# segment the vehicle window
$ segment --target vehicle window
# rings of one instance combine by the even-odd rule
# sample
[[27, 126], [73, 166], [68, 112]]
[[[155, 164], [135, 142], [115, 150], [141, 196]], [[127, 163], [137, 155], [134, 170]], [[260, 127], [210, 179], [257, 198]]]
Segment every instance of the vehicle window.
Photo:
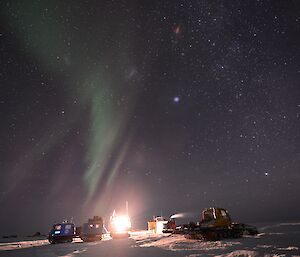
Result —
[[210, 212], [208, 211], [204, 213], [204, 219], [205, 221], [209, 221], [214, 219], [213, 214]]
[[55, 228], [55, 230], [61, 230], [61, 225], [56, 225]]
[[228, 216], [227, 215], [227, 213], [223, 210], [221, 210], [221, 215], [224, 217]]

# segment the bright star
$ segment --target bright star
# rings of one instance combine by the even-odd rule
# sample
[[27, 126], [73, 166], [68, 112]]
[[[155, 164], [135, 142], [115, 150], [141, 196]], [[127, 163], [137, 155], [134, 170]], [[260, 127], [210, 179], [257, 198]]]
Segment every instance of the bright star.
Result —
[[180, 100], [181, 99], [177, 96], [175, 97], [174, 97], [173, 101], [174, 99], [174, 102], [178, 103]]

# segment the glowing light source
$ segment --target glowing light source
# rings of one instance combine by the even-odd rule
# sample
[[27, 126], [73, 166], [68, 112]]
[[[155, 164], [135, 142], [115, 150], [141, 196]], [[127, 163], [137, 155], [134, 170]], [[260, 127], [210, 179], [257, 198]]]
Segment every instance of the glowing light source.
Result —
[[130, 219], [128, 215], [120, 215], [122, 216], [117, 216], [113, 217], [112, 221], [111, 222], [112, 229], [117, 233], [127, 232], [131, 227], [131, 223]]
[[175, 96], [173, 100], [175, 101], [173, 102], [177, 102], [176, 103], [180, 101], [180, 98], [177, 96]]

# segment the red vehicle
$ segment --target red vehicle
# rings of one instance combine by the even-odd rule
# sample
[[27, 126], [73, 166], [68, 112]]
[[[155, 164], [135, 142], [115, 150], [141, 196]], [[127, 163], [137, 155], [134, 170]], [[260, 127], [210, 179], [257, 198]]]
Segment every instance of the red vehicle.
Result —
[[175, 231], [176, 227], [175, 219], [172, 219], [172, 218], [165, 224], [164, 224], [162, 232], [165, 233], [173, 233]]

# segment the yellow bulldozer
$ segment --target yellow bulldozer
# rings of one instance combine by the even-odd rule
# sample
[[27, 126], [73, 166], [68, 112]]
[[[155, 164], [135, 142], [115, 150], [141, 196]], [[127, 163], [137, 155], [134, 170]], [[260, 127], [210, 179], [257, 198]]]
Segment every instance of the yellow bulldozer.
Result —
[[241, 223], [232, 222], [231, 218], [227, 210], [223, 208], [218, 208], [214, 207], [212, 208], [206, 208], [202, 213], [202, 217], [201, 221], [196, 223], [192, 222], [187, 225], [178, 226], [174, 229], [173, 233], [185, 234], [187, 238], [205, 240], [210, 241], [214, 241], [219, 240], [225, 238], [237, 238], [242, 236], [243, 234], [254, 235], [258, 233], [257, 228], [253, 226]]

